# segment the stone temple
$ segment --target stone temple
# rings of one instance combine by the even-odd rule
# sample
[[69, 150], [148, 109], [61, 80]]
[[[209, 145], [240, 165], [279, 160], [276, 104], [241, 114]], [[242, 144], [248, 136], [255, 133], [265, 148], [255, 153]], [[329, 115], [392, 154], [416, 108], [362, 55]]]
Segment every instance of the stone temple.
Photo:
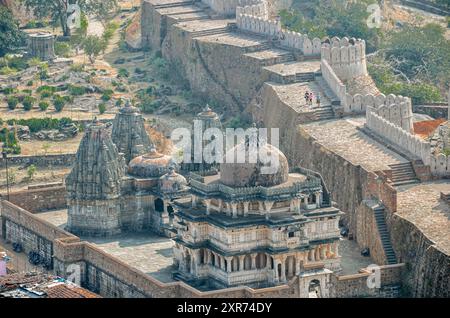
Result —
[[[68, 204], [68, 219], [67, 230], [78, 235], [97, 236], [109, 236], [125, 231], [139, 231], [151, 228], [156, 232], [170, 236], [169, 225], [173, 210], [168, 202], [172, 199], [181, 197], [185, 195], [187, 182], [185, 178], [175, 173], [171, 156], [159, 154], [152, 145], [144, 127], [144, 121], [137, 108], [128, 105], [124, 107], [114, 120], [112, 129], [106, 125], [94, 121], [88, 128], [79, 148], [74, 166], [66, 181]], [[135, 157], [127, 165], [124, 152]]]
[[[327, 281], [330, 270], [339, 270], [340, 260], [338, 249], [340, 234], [338, 224], [342, 212], [332, 206], [329, 194], [320, 176], [312, 171], [300, 168], [290, 174], [287, 160], [283, 153], [271, 145], [265, 144], [263, 151], [274, 153], [279, 157], [278, 171], [274, 174], [261, 174], [261, 163], [229, 163], [221, 164], [219, 174], [205, 176], [191, 174], [191, 196], [174, 201], [177, 234], [174, 252], [179, 278], [201, 284], [202, 280], [219, 288], [242, 285], [264, 287], [283, 283], [314, 268], [314, 264], [320, 262], [326, 266], [315, 272], [318, 278]], [[229, 151], [235, 152], [239, 145]]]
[[[174, 239], [174, 278], [196, 286], [204, 284], [213, 289], [242, 285], [264, 287], [285, 283], [293, 277], [313, 270], [316, 277], [326, 283], [331, 273], [340, 269], [340, 259], [338, 247], [340, 237], [339, 222], [342, 212], [332, 206], [329, 193], [320, 175], [300, 167], [291, 172], [285, 155], [275, 147], [260, 140], [259, 152], [270, 154], [278, 159], [276, 169], [269, 174], [264, 173], [262, 161], [253, 163], [249, 160], [250, 142], [248, 138], [227, 152], [224, 157], [235, 156], [239, 150], [245, 150], [246, 158], [244, 163], [226, 163], [211, 165], [190, 166], [194, 171], [185, 171], [189, 176], [189, 184], [185, 177], [175, 172], [177, 166], [171, 156], [159, 153], [152, 145], [148, 152], [140, 154], [149, 144], [142, 117], [137, 109], [128, 105], [117, 115], [111, 128], [95, 121], [89, 126], [78, 150], [76, 162], [66, 181], [69, 208], [67, 230], [77, 235], [98, 236], [110, 236], [123, 232], [135, 232], [148, 230]], [[193, 126], [204, 132], [207, 127], [221, 129], [219, 116], [208, 107], [197, 116]], [[123, 151], [135, 156], [127, 164]], [[319, 262], [321, 266], [319, 270], [313, 266]]]

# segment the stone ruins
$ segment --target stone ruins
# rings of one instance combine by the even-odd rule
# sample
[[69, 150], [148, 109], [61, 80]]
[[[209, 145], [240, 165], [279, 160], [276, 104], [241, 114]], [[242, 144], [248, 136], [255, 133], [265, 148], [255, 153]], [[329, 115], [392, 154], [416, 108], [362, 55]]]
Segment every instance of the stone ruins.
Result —
[[[11, 242], [21, 242], [26, 250], [37, 250], [57, 275], [65, 276], [74, 263], [82, 268], [81, 284], [90, 290], [109, 297], [397, 297], [450, 297], [450, 191], [449, 126], [449, 122], [443, 123], [427, 136], [419, 135], [415, 129], [417, 121], [409, 97], [381, 94], [367, 71], [365, 39], [347, 38], [316, 38], [284, 29], [277, 15], [279, 9], [289, 6], [290, 1], [262, 0], [143, 0], [141, 11], [142, 48], [158, 51], [173, 65], [195, 93], [220, 104], [231, 114], [249, 113], [257, 126], [280, 129], [280, 148], [265, 144], [266, 151], [278, 154], [281, 164], [277, 174], [261, 175], [261, 164], [176, 165], [170, 155], [158, 153], [145, 131], [143, 119], [136, 108], [129, 105], [118, 114], [111, 126], [94, 121], [87, 130], [65, 185], [54, 191], [44, 189], [19, 193], [1, 202], [1, 236]], [[32, 195], [35, 208], [57, 201], [56, 193], [67, 193], [67, 231], [28, 211]], [[142, 247], [129, 241], [110, 247], [111, 240], [149, 232], [158, 233], [158, 240]], [[208, 107], [197, 116], [203, 127], [222, 127], [219, 116]], [[380, 286], [372, 288], [367, 283], [373, 273], [372, 262], [380, 275]], [[357, 255], [351, 254], [346, 244], [357, 244]], [[306, 91], [315, 95], [312, 105], [305, 100]], [[103, 244], [96, 243], [90, 236], [107, 237]], [[359, 256], [372, 263], [354, 263]], [[351, 272], [342, 272], [350, 264]]]

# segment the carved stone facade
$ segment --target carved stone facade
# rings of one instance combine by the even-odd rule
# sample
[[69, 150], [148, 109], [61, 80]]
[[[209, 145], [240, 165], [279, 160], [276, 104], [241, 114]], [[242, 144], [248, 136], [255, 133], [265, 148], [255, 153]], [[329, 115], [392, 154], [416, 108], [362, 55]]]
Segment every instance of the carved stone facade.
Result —
[[[294, 173], [289, 173], [289, 166], [282, 160], [275, 178], [264, 178], [262, 185], [248, 173], [249, 164], [230, 164], [225, 170], [223, 163], [218, 174], [205, 176], [191, 175], [191, 197], [175, 200], [175, 226], [177, 230], [176, 244], [174, 248], [175, 263], [178, 267], [177, 277], [186, 281], [195, 281], [197, 285], [204, 281], [216, 287], [228, 287], [242, 285], [258, 287], [271, 286], [284, 283], [297, 275], [319, 269], [328, 277], [331, 270], [340, 270], [340, 259], [338, 249], [340, 234], [338, 224], [342, 212], [331, 206], [330, 198], [320, 176], [308, 170], [300, 169]], [[277, 151], [280, 157], [285, 157], [280, 151], [271, 145], [267, 145], [267, 151]], [[243, 177], [229, 179], [231, 175]], [[249, 184], [244, 186], [241, 181]]]
[[73, 168], [66, 180], [67, 195], [69, 208], [67, 229], [74, 233], [88, 235], [112, 235], [120, 232], [120, 216], [117, 208], [121, 192], [121, 181], [125, 171], [125, 164], [124, 160], [113, 143], [109, 132], [104, 124], [94, 121], [88, 128], [81, 142]]
[[170, 232], [173, 210], [170, 206], [170, 201], [185, 194], [187, 182], [182, 176], [175, 173], [172, 164], [172, 158], [157, 152], [151, 145], [150, 140], [144, 128], [142, 117], [134, 107], [126, 106], [115, 118], [112, 129], [112, 134], [120, 145], [122, 150], [132, 156], [149, 149], [145, 154], [139, 155], [130, 161], [127, 167], [123, 153], [119, 152], [109, 129], [106, 125], [95, 122], [89, 126], [78, 150], [73, 169], [66, 180], [68, 204], [68, 230], [76, 234], [91, 236], [109, 236], [125, 231], [139, 231], [147, 229], [152, 229], [159, 234], [171, 236]]
[[153, 145], [153, 144], [145, 130], [143, 118], [138, 108], [132, 106], [127, 102], [126, 106], [122, 108], [114, 120], [112, 132], [112, 140], [117, 147], [119, 152], [124, 154], [127, 163], [132, 159], [138, 156], [149, 152]]

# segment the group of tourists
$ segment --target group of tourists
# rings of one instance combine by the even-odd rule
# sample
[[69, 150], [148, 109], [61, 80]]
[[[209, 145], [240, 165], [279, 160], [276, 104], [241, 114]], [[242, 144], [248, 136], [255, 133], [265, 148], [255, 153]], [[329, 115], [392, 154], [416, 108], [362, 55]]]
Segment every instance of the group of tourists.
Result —
[[[313, 107], [313, 101], [315, 97], [313, 92], [306, 91], [304, 97], [307, 105], [311, 107]], [[320, 99], [318, 95], [316, 98], [316, 102], [317, 106], [320, 106]]]

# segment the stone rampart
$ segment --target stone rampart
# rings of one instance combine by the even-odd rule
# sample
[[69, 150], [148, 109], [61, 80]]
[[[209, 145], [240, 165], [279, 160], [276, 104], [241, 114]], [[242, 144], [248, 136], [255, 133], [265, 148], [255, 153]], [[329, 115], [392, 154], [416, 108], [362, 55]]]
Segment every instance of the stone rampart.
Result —
[[343, 81], [362, 76], [368, 76], [366, 61], [366, 44], [364, 40], [352, 38], [350, 39], [346, 37], [342, 39], [335, 37], [330, 40], [326, 40], [322, 46], [321, 51], [321, 58], [326, 60], [333, 69], [337, 76]]
[[[367, 127], [378, 135], [385, 138], [392, 143], [416, 157], [421, 159], [425, 165], [430, 165], [431, 157], [431, 144], [406, 131], [400, 127], [376, 114], [373, 110], [368, 110], [366, 113], [366, 123]], [[433, 172], [433, 166], [432, 168], [432, 174]]]

